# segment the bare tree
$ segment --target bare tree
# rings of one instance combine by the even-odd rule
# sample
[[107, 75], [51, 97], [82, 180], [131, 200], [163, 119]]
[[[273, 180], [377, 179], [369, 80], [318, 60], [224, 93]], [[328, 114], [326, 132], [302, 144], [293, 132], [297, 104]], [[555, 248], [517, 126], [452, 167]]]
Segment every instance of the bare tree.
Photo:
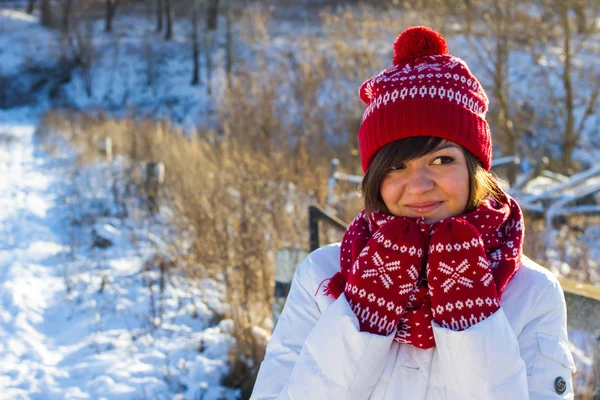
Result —
[[200, 75], [199, 54], [198, 21], [198, 0], [192, 0], [192, 42], [193, 64], [193, 74], [191, 84], [196, 86], [200, 81]]
[[[560, 161], [555, 164], [557, 172], [570, 173], [582, 167], [574, 158], [575, 150], [583, 146], [594, 148], [594, 139], [598, 135], [592, 134], [588, 122], [597, 112], [600, 93], [600, 77], [593, 65], [581, 62], [580, 52], [585, 51], [589, 56], [594, 54], [593, 43], [588, 44], [593, 31], [586, 27], [587, 32], [578, 35], [580, 18], [572, 8], [580, 1], [562, 0], [542, 0], [537, 4], [544, 12], [540, 19], [538, 33], [532, 42], [533, 57], [538, 60], [540, 89], [545, 90], [543, 103], [537, 106], [538, 110], [542, 111], [543, 117], [538, 124], [546, 133], [549, 148], [554, 150], [554, 157]], [[592, 1], [585, 8], [585, 12], [595, 13], [596, 2]]]
[[62, 10], [61, 31], [64, 33], [68, 32], [69, 30], [70, 25], [72, 17], [73, 7], [73, 0], [62, 0]]
[[[485, 47], [474, 42], [475, 34], [470, 28], [467, 37], [468, 43], [477, 56], [481, 64], [492, 81], [492, 95], [494, 102], [494, 106], [490, 111], [490, 120], [495, 125], [495, 129], [500, 138], [497, 142], [504, 155], [514, 155], [518, 153], [517, 149], [519, 133], [515, 128], [513, 123], [514, 117], [512, 112], [510, 95], [511, 89], [508, 80], [510, 51], [513, 47], [517, 29], [514, 19], [514, 11], [517, 6], [517, 0], [489, 0], [480, 2], [477, 5], [485, 8], [488, 18], [484, 19], [484, 24], [483, 30], [489, 32], [491, 46]], [[509, 171], [508, 179], [512, 184], [516, 179], [516, 168]], [[471, 2], [468, 6], [473, 7], [476, 5]]]
[[45, 26], [52, 26], [54, 22], [53, 17], [51, 4], [50, 0], [41, 0], [40, 10], [41, 14], [41, 24]]
[[208, 96], [212, 95], [211, 79], [212, 75], [212, 53], [215, 40], [215, 31], [217, 27], [218, 7], [218, 0], [205, 0], [207, 7], [205, 11], [206, 15], [206, 23], [204, 32], [205, 52], [204, 50], [206, 66], [206, 83]]
[[36, 0], [28, 0], [26, 11], [28, 14], [32, 14], [35, 8], [35, 6]]
[[227, 83], [229, 90], [231, 87], [231, 78], [233, 63], [233, 39], [232, 28], [231, 5], [231, 0], [226, 0], [225, 3], [226, 11], [225, 9], [226, 21], [226, 67]]
[[463, 0], [464, 13], [465, 19], [465, 29], [468, 35], [469, 33], [470, 35], [472, 27], [473, 23], [473, 7], [472, 0]]
[[[574, 34], [569, 16], [570, 6], [567, 2], [560, 0], [554, 0], [554, 6], [558, 9], [559, 15], [559, 21], [562, 52], [561, 60], [563, 65], [561, 76], [564, 93], [562, 101], [563, 130], [562, 145], [562, 165], [567, 170], [575, 167], [573, 157], [573, 153], [581, 138], [584, 128], [586, 120], [594, 114], [595, 105], [600, 93], [600, 77], [596, 76], [590, 83], [592, 85], [590, 95], [586, 98], [582, 98], [576, 94], [572, 80], [574, 63], [573, 60], [575, 55], [580, 52], [584, 45], [586, 38], [580, 39], [578, 46], [575, 48], [574, 38]], [[584, 111], [579, 120], [579, 124], [576, 127], [576, 122], [575, 112], [579, 105]], [[584, 22], [583, 28], [578, 25], [578, 30], [587, 30]]]
[[156, 31], [158, 32], [162, 31], [163, 26], [163, 22], [164, 4], [163, 0], [157, 0], [156, 4], [157, 4], [156, 12], [157, 20]]
[[214, 32], [209, 30], [208, 25], [204, 31], [204, 50], [206, 70], [206, 79], [207, 95], [210, 97], [212, 94], [211, 84], [212, 70], [212, 58], [213, 36]]
[[112, 32], [112, 22], [118, 6], [120, 5], [121, 1], [122, 0], [106, 0], [106, 4], [105, 27], [105, 31], [108, 32]]
[[208, 4], [207, 13], [206, 12], [207, 22], [207, 29], [212, 31], [217, 29], [218, 13], [218, 0], [206, 0]]
[[565, 121], [563, 139], [563, 164], [566, 168], [570, 168], [572, 164], [572, 153], [577, 143], [578, 138], [574, 128], [575, 121], [574, 117], [573, 96], [573, 85], [571, 79], [572, 53], [571, 38], [571, 32], [568, 13], [569, 13], [568, 7], [562, 0], [559, 4], [560, 25], [563, 32], [563, 43], [562, 47], [564, 59], [562, 77], [562, 81], [565, 95], [564, 100]]
[[576, 17], [576, 25], [578, 34], [585, 34], [594, 29], [594, 20], [596, 15], [597, 15], [600, 4], [597, 0], [569, 0], [569, 7], [574, 13]]
[[165, 40], [170, 40], [173, 38], [172, 23], [173, 15], [172, 4], [172, 0], [164, 0], [165, 8], [166, 25]]

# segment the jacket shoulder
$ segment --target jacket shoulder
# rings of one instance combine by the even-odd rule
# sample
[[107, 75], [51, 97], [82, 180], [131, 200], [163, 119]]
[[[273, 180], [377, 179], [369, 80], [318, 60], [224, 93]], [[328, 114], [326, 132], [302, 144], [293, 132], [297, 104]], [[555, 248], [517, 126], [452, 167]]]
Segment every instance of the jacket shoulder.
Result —
[[323, 306], [328, 306], [333, 299], [322, 295], [324, 290], [319, 290], [325, 283], [324, 281], [331, 277], [336, 273], [340, 271], [340, 243], [333, 243], [319, 248], [311, 253], [301, 262], [296, 271], [295, 278], [308, 292], [315, 294], [317, 302], [323, 311]]
[[557, 278], [553, 273], [527, 257], [523, 256], [521, 266], [507, 285], [502, 295], [501, 304], [514, 331], [518, 333], [531, 321], [555, 310], [565, 310], [566, 305], [563, 291]]
[[539, 290], [543, 291], [547, 289], [553, 290], [551, 288], [560, 289], [560, 284], [556, 276], [551, 271], [525, 256], [523, 256], [521, 266], [514, 275], [509, 285], [516, 285], [521, 286], [530, 290]]

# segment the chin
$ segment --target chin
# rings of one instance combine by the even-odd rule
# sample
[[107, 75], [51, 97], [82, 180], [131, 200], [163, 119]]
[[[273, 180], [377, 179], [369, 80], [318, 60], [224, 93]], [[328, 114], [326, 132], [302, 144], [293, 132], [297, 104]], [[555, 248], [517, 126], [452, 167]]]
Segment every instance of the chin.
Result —
[[435, 212], [431, 214], [418, 214], [411, 210], [402, 208], [398, 209], [392, 210], [388, 209], [392, 215], [400, 217], [417, 218], [423, 218], [425, 223], [430, 224], [449, 218], [453, 217], [461, 213], [454, 213], [447, 209], [441, 210], [435, 210]]
[[443, 215], [441, 216], [423, 216], [425, 223], [430, 224], [434, 224], [432, 223], [438, 222], [447, 218], [449, 218], [453, 216], [451, 215]]
[[430, 224], [441, 221], [442, 220], [456, 216], [459, 214], [445, 213], [437, 213], [433, 215], [418, 215], [414, 217], [418, 218], [421, 217], [423, 218], [425, 223]]

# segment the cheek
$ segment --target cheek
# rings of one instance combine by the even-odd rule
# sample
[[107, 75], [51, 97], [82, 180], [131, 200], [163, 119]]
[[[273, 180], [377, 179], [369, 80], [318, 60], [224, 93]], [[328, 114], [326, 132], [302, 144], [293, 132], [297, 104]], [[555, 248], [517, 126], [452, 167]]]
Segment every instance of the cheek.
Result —
[[461, 208], [464, 210], [466, 207], [469, 200], [470, 190], [470, 185], [468, 179], [464, 183], [462, 187], [461, 194], [460, 199], [461, 197]]
[[455, 199], [455, 207], [461, 210], [464, 210], [468, 202], [470, 194], [470, 185], [468, 171], [465, 165], [464, 171], [461, 169], [449, 182], [449, 187], [452, 192], [452, 198]]
[[380, 188], [380, 194], [384, 202], [389, 209], [389, 203], [394, 203], [401, 197], [403, 190], [403, 185], [401, 181], [397, 179], [388, 178], [384, 178], [381, 183]]

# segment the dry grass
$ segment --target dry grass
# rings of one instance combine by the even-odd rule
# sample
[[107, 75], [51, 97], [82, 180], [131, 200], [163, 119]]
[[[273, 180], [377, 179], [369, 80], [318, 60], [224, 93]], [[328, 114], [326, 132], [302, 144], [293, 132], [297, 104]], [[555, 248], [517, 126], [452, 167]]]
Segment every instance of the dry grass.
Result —
[[[232, 312], [225, 316], [234, 319], [234, 335], [238, 344], [231, 361], [236, 379], [228, 382], [251, 389], [257, 366], [264, 355], [264, 343], [259, 336], [249, 334], [254, 326], [267, 327], [270, 315], [274, 280], [272, 255], [276, 248], [288, 245], [305, 246], [307, 236], [303, 235], [306, 224], [306, 190], [319, 179], [319, 166], [316, 160], [311, 163], [315, 175], [297, 175], [294, 170], [300, 167], [298, 154], [308, 153], [304, 148], [272, 150], [270, 154], [258, 151], [251, 140], [238, 140], [228, 129], [221, 135], [211, 132], [198, 132], [187, 136], [177, 128], [165, 122], [155, 123], [149, 120], [115, 119], [63, 112], [47, 114], [43, 122], [44, 129], [64, 133], [67, 139], [81, 150], [80, 162], [84, 163], [97, 156], [96, 143], [104, 135], [113, 139], [115, 155], [124, 155], [137, 162], [160, 161], [165, 164], [165, 181], [167, 201], [175, 211], [175, 221], [185, 237], [164, 238], [167, 242], [184, 247], [182, 243], [191, 232], [193, 239], [192, 249], [178, 260], [177, 267], [183, 267], [191, 279], [209, 276], [226, 282], [228, 302]], [[140, 194], [144, 192], [143, 177], [132, 175], [131, 182]], [[239, 371], [246, 365], [255, 365], [243, 374]]]
[[[173, 208], [180, 233], [193, 237], [193, 246], [175, 265], [184, 268], [191, 279], [212, 276], [227, 283], [227, 299], [232, 309], [226, 317], [234, 319], [233, 335], [237, 344], [230, 357], [230, 373], [224, 380], [225, 384], [242, 389], [244, 399], [249, 397], [267, 343], [259, 328], [269, 329], [273, 289], [273, 257], [276, 249], [284, 247], [308, 248], [307, 207], [310, 202], [325, 203], [330, 158], [335, 156], [341, 160], [341, 171], [360, 173], [356, 136], [363, 107], [356, 93], [359, 83], [388, 65], [392, 50], [389, 39], [417, 20], [442, 32], [448, 31], [443, 13], [425, 12], [406, 5], [404, 14], [382, 12], [369, 7], [327, 9], [319, 13], [323, 36], [295, 35], [287, 51], [271, 52], [272, 39], [268, 28], [271, 16], [267, 8], [251, 6], [240, 17], [238, 31], [254, 56], [246, 65], [239, 60], [230, 86], [221, 93], [216, 108], [220, 122], [218, 129], [184, 133], [170, 122], [127, 118], [117, 119], [101, 114], [91, 115], [66, 111], [49, 113], [43, 121], [45, 130], [59, 132], [80, 149], [80, 161], [84, 163], [96, 158], [98, 141], [107, 136], [112, 138], [114, 155], [125, 155], [136, 162], [160, 161], [165, 164], [166, 201]], [[544, 237], [544, 226], [529, 220], [525, 251], [543, 264]], [[349, 222], [361, 207], [359, 200], [345, 202], [336, 207], [338, 217]], [[134, 175], [132, 170], [131, 181], [143, 193], [143, 177]], [[390, 52], [382, 54], [373, 43], [386, 42]], [[337, 232], [326, 232], [327, 241], [340, 239]], [[351, 185], [339, 185], [340, 192], [355, 190]], [[175, 246], [185, 238], [174, 237], [171, 242]]]
[[[165, 166], [166, 201], [175, 212], [175, 220], [183, 236], [193, 238], [192, 250], [182, 253], [176, 265], [184, 268], [191, 279], [211, 276], [225, 282], [230, 313], [224, 316], [234, 319], [233, 335], [237, 344], [230, 357], [230, 373], [224, 380], [224, 384], [242, 388], [244, 398], [249, 396], [267, 343], [259, 328], [269, 329], [274, 281], [273, 260], [275, 249], [283, 247], [308, 248], [307, 207], [311, 201], [324, 203], [331, 156], [347, 153], [346, 161], [356, 162], [357, 156], [340, 147], [341, 137], [333, 137], [328, 118], [335, 110], [336, 104], [318, 102], [318, 98], [334, 54], [315, 51], [306, 39], [299, 39], [299, 52], [277, 60], [280, 64], [273, 67], [275, 74], [262, 74], [263, 69], [249, 69], [234, 76], [231, 87], [221, 94], [217, 110], [221, 123], [219, 129], [185, 133], [167, 121], [125, 118], [117, 119], [101, 114], [94, 115], [65, 111], [46, 114], [41, 131], [60, 133], [78, 149], [81, 164], [96, 159], [99, 140], [107, 136], [112, 139], [114, 156], [122, 155], [138, 163], [161, 161]], [[136, 193], [144, 194], [143, 178], [132, 171], [130, 184], [137, 188]], [[257, 52], [256, 62], [265, 66], [274, 61]], [[166, 238], [175, 247], [184, 237]], [[341, 117], [340, 129], [347, 132], [346, 121]], [[262, 25], [261, 16], [253, 16], [255, 25]], [[283, 102], [278, 94], [283, 92], [289, 94]], [[301, 110], [294, 115], [288, 110]]]
[[[168, 265], [184, 268], [190, 279], [210, 276], [225, 282], [230, 313], [224, 316], [234, 319], [233, 335], [237, 344], [230, 354], [230, 374], [224, 378], [224, 384], [242, 389], [244, 399], [249, 397], [266, 345], [265, 335], [259, 330], [270, 328], [274, 279], [273, 258], [276, 249], [284, 247], [308, 248], [307, 207], [311, 202], [325, 203], [330, 160], [334, 155], [342, 159], [343, 165], [359, 166], [356, 143], [348, 149], [348, 139], [355, 136], [362, 108], [355, 88], [346, 82], [361, 80], [374, 71], [380, 57], [367, 47], [360, 51], [332, 37], [323, 38], [320, 44], [307, 37], [296, 37], [294, 51], [275, 57], [267, 51], [271, 39], [265, 27], [270, 17], [266, 9], [252, 8], [245, 16], [242, 32], [255, 54], [252, 67], [240, 68], [231, 81], [231, 86], [221, 93], [217, 110], [221, 123], [218, 129], [185, 133], [167, 121], [128, 118], [116, 119], [101, 113], [93, 115], [66, 111], [46, 114], [41, 132], [58, 132], [79, 149], [79, 162], [86, 163], [97, 158], [99, 141], [106, 136], [112, 139], [114, 156], [122, 155], [138, 163], [161, 161], [165, 166], [166, 200], [173, 210], [182, 237], [165, 238], [174, 247], [181, 246], [188, 236], [194, 238], [191, 251], [178, 251], [180, 259]], [[340, 25], [349, 31], [357, 24], [366, 26], [351, 34], [356, 36], [367, 29], [377, 29], [371, 16], [360, 22], [346, 12], [339, 18], [324, 12], [321, 17], [332, 35]], [[339, 92], [337, 98], [323, 102], [326, 82], [333, 72]], [[137, 189], [133, 192], [144, 195], [144, 180], [136, 168], [130, 171], [130, 184]], [[324, 232], [327, 240], [340, 240], [336, 232]]]

